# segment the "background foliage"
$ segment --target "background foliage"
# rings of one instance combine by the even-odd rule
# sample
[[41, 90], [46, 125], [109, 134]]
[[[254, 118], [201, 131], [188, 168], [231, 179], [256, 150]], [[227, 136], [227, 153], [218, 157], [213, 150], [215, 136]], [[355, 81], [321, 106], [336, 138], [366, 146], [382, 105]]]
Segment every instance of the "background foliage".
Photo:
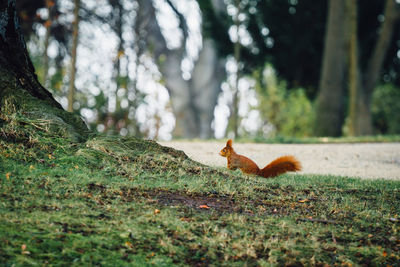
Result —
[[[282, 1], [267, 0], [225, 1], [189, 1], [186, 5], [182, 2], [158, 0], [146, 3], [154, 8], [156, 17], [147, 16], [161, 31], [168, 49], [158, 58], [154, 58], [157, 49], [149, 35], [143, 32], [141, 2], [123, 0], [88, 2], [82, 3], [79, 14], [81, 21], [78, 63], [77, 92], [74, 105], [76, 113], [84, 117], [91, 128], [99, 131], [166, 139], [185, 131], [171, 131], [183, 119], [173, 110], [179, 100], [199, 111], [205, 108], [195, 107], [195, 101], [211, 102], [204, 97], [207, 93], [192, 92], [189, 85], [187, 91], [179, 94], [191, 96], [178, 100], [168, 87], [166, 73], [161, 71], [169, 55], [176, 50], [171, 40], [178, 42], [187, 35], [186, 43], [182, 46], [185, 51], [170, 69], [176, 69], [184, 79], [191, 79], [196, 74], [191, 72], [196, 64], [204, 40], [212, 40], [218, 56], [225, 63], [226, 75], [222, 77], [214, 100], [219, 99], [216, 108], [209, 104], [207, 112], [215, 115], [209, 123], [213, 125], [213, 130], [208, 137], [220, 137], [230, 134], [231, 128], [226, 128], [227, 120], [235, 116], [235, 109], [239, 109], [240, 119], [246, 118], [248, 109], [257, 111], [258, 133], [263, 135], [302, 136], [314, 136], [315, 100], [320, 91], [321, 71], [329, 1], [294, 0]], [[39, 77], [65, 107], [69, 80], [69, 68], [71, 44], [73, 3], [69, 0], [51, 0], [52, 6], [47, 10], [45, 1], [18, 1], [18, 7], [24, 33]], [[390, 113], [385, 103], [392, 95], [395, 100], [400, 88], [399, 30], [400, 24], [397, 20], [394, 26], [394, 33], [381, 69], [372, 108], [374, 133], [385, 134], [399, 133], [394, 109]], [[357, 30], [360, 73], [364, 73], [384, 21], [385, 0], [357, 1]], [[263, 81], [264, 76], [253, 73], [263, 73], [266, 64], [275, 72], [275, 81]], [[240, 101], [235, 100], [236, 91], [256, 92], [255, 99], [248, 98], [243, 92]], [[347, 82], [343, 81], [344, 105], [351, 103]], [[243, 121], [238, 126], [242, 135], [250, 132]], [[49, 46], [45, 48], [45, 33], [48, 28], [50, 32]], [[44, 64], [43, 55], [49, 55], [49, 69]], [[235, 43], [240, 46], [237, 59], [234, 52]], [[347, 116], [350, 108], [345, 107], [343, 113]], [[202, 20], [193, 20], [195, 12]], [[46, 72], [49, 80], [44, 81]], [[165, 18], [171, 22], [168, 27]], [[181, 123], [185, 129], [188, 123]], [[345, 129], [342, 134], [349, 134]]]
[[378, 87], [374, 93], [373, 98], [372, 110], [373, 114], [373, 120], [375, 128], [378, 133], [385, 134], [396, 134], [400, 133], [400, 90], [392, 84], [386, 84]]

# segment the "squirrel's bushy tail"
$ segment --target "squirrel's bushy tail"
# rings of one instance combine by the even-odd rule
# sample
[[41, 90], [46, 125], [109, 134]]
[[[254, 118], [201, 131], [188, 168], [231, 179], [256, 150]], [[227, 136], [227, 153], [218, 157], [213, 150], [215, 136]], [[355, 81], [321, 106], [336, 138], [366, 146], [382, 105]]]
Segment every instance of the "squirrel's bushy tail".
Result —
[[283, 156], [276, 159], [270, 163], [265, 167], [259, 171], [258, 175], [259, 175], [266, 178], [270, 177], [274, 177], [287, 172], [294, 171], [300, 171], [301, 169], [301, 165], [299, 161], [293, 156]]

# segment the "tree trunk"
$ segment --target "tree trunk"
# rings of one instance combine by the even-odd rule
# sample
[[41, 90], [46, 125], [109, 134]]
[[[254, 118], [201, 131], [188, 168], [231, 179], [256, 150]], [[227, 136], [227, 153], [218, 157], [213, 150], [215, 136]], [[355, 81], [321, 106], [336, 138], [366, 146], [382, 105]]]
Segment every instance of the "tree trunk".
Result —
[[[136, 16], [134, 24], [134, 35], [135, 33], [134, 39], [137, 41], [134, 41], [135, 61], [134, 77], [131, 81], [131, 86], [127, 87], [129, 91], [132, 91], [134, 97], [132, 100], [128, 99], [129, 110], [133, 110], [135, 114], [138, 108], [140, 103], [141, 93], [138, 88], [139, 67], [142, 63], [141, 58], [145, 50], [145, 43], [138, 40], [143, 40], [146, 38], [140, 28], [141, 26], [140, 16]], [[133, 130], [136, 136], [141, 136], [142, 134], [140, 128], [139, 122], [137, 120], [135, 116], [132, 120], [132, 124]], [[127, 65], [127, 73], [129, 73], [129, 62]]]
[[68, 107], [68, 111], [71, 112], [73, 111], [73, 105], [75, 98], [75, 81], [76, 69], [77, 49], [78, 45], [79, 29], [79, 18], [80, 0], [74, 0], [74, 12], [73, 33], [73, 38], [71, 54], [70, 79], [69, 82]]
[[397, 6], [398, 6], [395, 0], [387, 0], [386, 3], [384, 13], [384, 19], [379, 36], [371, 57], [368, 63], [367, 68], [362, 80], [362, 90], [358, 97], [358, 102], [359, 102], [356, 120], [359, 128], [358, 135], [368, 135], [373, 134], [371, 112], [371, 103], [372, 95], [380, 74], [384, 60], [393, 37], [393, 32], [397, 21], [400, 17], [400, 12]]
[[[21, 129], [25, 129], [29, 126], [53, 134], [69, 138], [75, 141], [79, 141], [85, 139], [88, 133], [87, 127], [80, 118], [64, 111], [61, 106], [46, 89], [41, 86], [34, 72], [34, 68], [28, 54], [16, 15], [15, 0], [0, 1], [0, 121], [0, 125], [12, 125], [13, 128], [21, 124]], [[3, 129], [1, 134], [6, 135], [6, 131]]]
[[348, 20], [347, 18], [349, 33], [349, 94], [349, 113], [348, 117], [349, 121], [349, 135], [353, 136], [357, 136], [359, 132], [359, 128], [357, 123], [357, 119], [360, 115], [356, 113], [361, 111], [358, 107], [359, 103], [360, 86], [359, 73], [358, 52], [357, 29], [357, 0], [350, 0], [346, 2], [347, 6], [347, 12]]
[[118, 40], [117, 54], [114, 60], [113, 78], [115, 85], [114, 91], [112, 88], [109, 88], [108, 101], [108, 105], [107, 116], [105, 126], [105, 132], [120, 132], [121, 128], [125, 123], [121, 123], [121, 104], [120, 97], [118, 97], [118, 90], [122, 87], [121, 80], [121, 58], [124, 54], [124, 41], [122, 36], [123, 34], [123, 26], [124, 8], [120, 0], [113, 1], [108, 1], [113, 9], [111, 19], [111, 27], [115, 34]]
[[48, 76], [49, 62], [49, 58], [47, 53], [50, 39], [52, 22], [52, 18], [51, 11], [53, 3], [51, 0], [46, 0], [46, 8], [48, 13], [48, 17], [44, 25], [46, 30], [44, 43], [43, 62], [43, 79], [42, 83], [45, 85], [47, 84]]
[[197, 125], [198, 137], [205, 139], [213, 137], [213, 131], [211, 127], [211, 123], [214, 117], [214, 109], [217, 104], [218, 96], [221, 84], [226, 75], [225, 70], [225, 60], [219, 58], [216, 50], [213, 41], [209, 39], [205, 39], [203, 42], [203, 47], [196, 62], [192, 75], [192, 78], [190, 82], [190, 87], [193, 91], [195, 96], [193, 104], [198, 112]]
[[345, 41], [345, 0], [329, 0], [329, 11], [326, 29], [324, 50], [322, 66], [322, 71], [319, 88], [319, 94], [317, 98], [316, 131], [316, 135], [323, 136], [340, 136], [344, 117], [344, 105], [343, 97], [344, 85]]
[[237, 9], [234, 19], [234, 21], [236, 28], [237, 41], [234, 44], [234, 56], [236, 65], [237, 65], [235, 81], [235, 86], [233, 94], [233, 100], [232, 104], [233, 106], [231, 118], [234, 136], [234, 138], [238, 138], [239, 118], [239, 91], [240, 69], [241, 47], [241, 46], [239, 34], [239, 29], [240, 23], [239, 19], [240, 9], [240, 2], [241, 1], [237, 0], [234, 2]]
[[223, 73], [220, 68], [221, 64], [216, 55], [217, 55], [213, 44], [207, 41], [203, 41], [203, 48], [195, 65], [192, 77], [189, 81], [182, 78], [181, 63], [185, 55], [186, 43], [188, 31], [184, 17], [174, 7], [170, 1], [167, 1], [178, 17], [183, 35], [181, 46], [175, 49], [169, 49], [157, 21], [155, 14], [155, 9], [151, 1], [139, 0], [138, 3], [139, 8], [137, 21], [141, 24], [139, 27], [141, 31], [145, 31], [147, 44], [152, 48], [153, 57], [163, 76], [165, 84], [170, 96], [173, 112], [176, 119], [176, 123], [174, 131], [174, 136], [178, 137], [193, 138], [197, 137], [204, 138], [208, 138], [212, 136], [211, 124], [216, 103], [216, 96], [220, 89], [220, 83], [222, 79]]
[[115, 111], [118, 112], [121, 108], [121, 104], [118, 95], [118, 91], [121, 87], [121, 58], [125, 53], [124, 49], [123, 28], [123, 24], [124, 10], [121, 2], [117, 0], [117, 10], [118, 14], [116, 20], [116, 33], [118, 40], [118, 47], [117, 56], [114, 68], [115, 68], [115, 78], [114, 76], [116, 86], [115, 97], [116, 102], [115, 103]]

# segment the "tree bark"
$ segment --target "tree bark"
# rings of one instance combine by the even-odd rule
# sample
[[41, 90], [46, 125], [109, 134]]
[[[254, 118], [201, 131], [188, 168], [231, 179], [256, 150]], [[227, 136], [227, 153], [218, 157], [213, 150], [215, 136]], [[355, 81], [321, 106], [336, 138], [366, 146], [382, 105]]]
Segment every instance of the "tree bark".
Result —
[[321, 76], [319, 88], [319, 94], [317, 98], [316, 131], [316, 135], [323, 136], [340, 136], [344, 117], [344, 104], [343, 98], [344, 84], [345, 42], [345, 0], [330, 0], [329, 5], [328, 18], [326, 28], [325, 41]]
[[61, 106], [45, 88], [41, 86], [34, 72], [34, 68], [28, 54], [23, 36], [21, 34], [15, 7], [15, 0], [0, 1], [0, 119], [2, 125], [30, 125], [42, 130], [78, 141], [84, 140], [87, 136], [88, 132], [87, 128], [83, 121], [78, 117], [64, 111]]
[[68, 101], [68, 110], [69, 112], [73, 112], [73, 105], [75, 98], [75, 89], [76, 91], [75, 84], [76, 69], [77, 49], [78, 45], [79, 29], [79, 18], [80, 0], [74, 0], [74, 12], [73, 33], [73, 37], [71, 53], [71, 60], [70, 73]]

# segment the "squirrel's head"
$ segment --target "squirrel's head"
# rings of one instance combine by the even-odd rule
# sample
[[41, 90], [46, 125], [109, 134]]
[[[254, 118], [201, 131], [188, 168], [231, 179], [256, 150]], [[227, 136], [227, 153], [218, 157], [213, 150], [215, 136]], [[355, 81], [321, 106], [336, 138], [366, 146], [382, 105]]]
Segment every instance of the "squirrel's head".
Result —
[[226, 157], [227, 157], [233, 152], [232, 141], [233, 140], [229, 139], [226, 144], [226, 145], [219, 153], [221, 156]]

